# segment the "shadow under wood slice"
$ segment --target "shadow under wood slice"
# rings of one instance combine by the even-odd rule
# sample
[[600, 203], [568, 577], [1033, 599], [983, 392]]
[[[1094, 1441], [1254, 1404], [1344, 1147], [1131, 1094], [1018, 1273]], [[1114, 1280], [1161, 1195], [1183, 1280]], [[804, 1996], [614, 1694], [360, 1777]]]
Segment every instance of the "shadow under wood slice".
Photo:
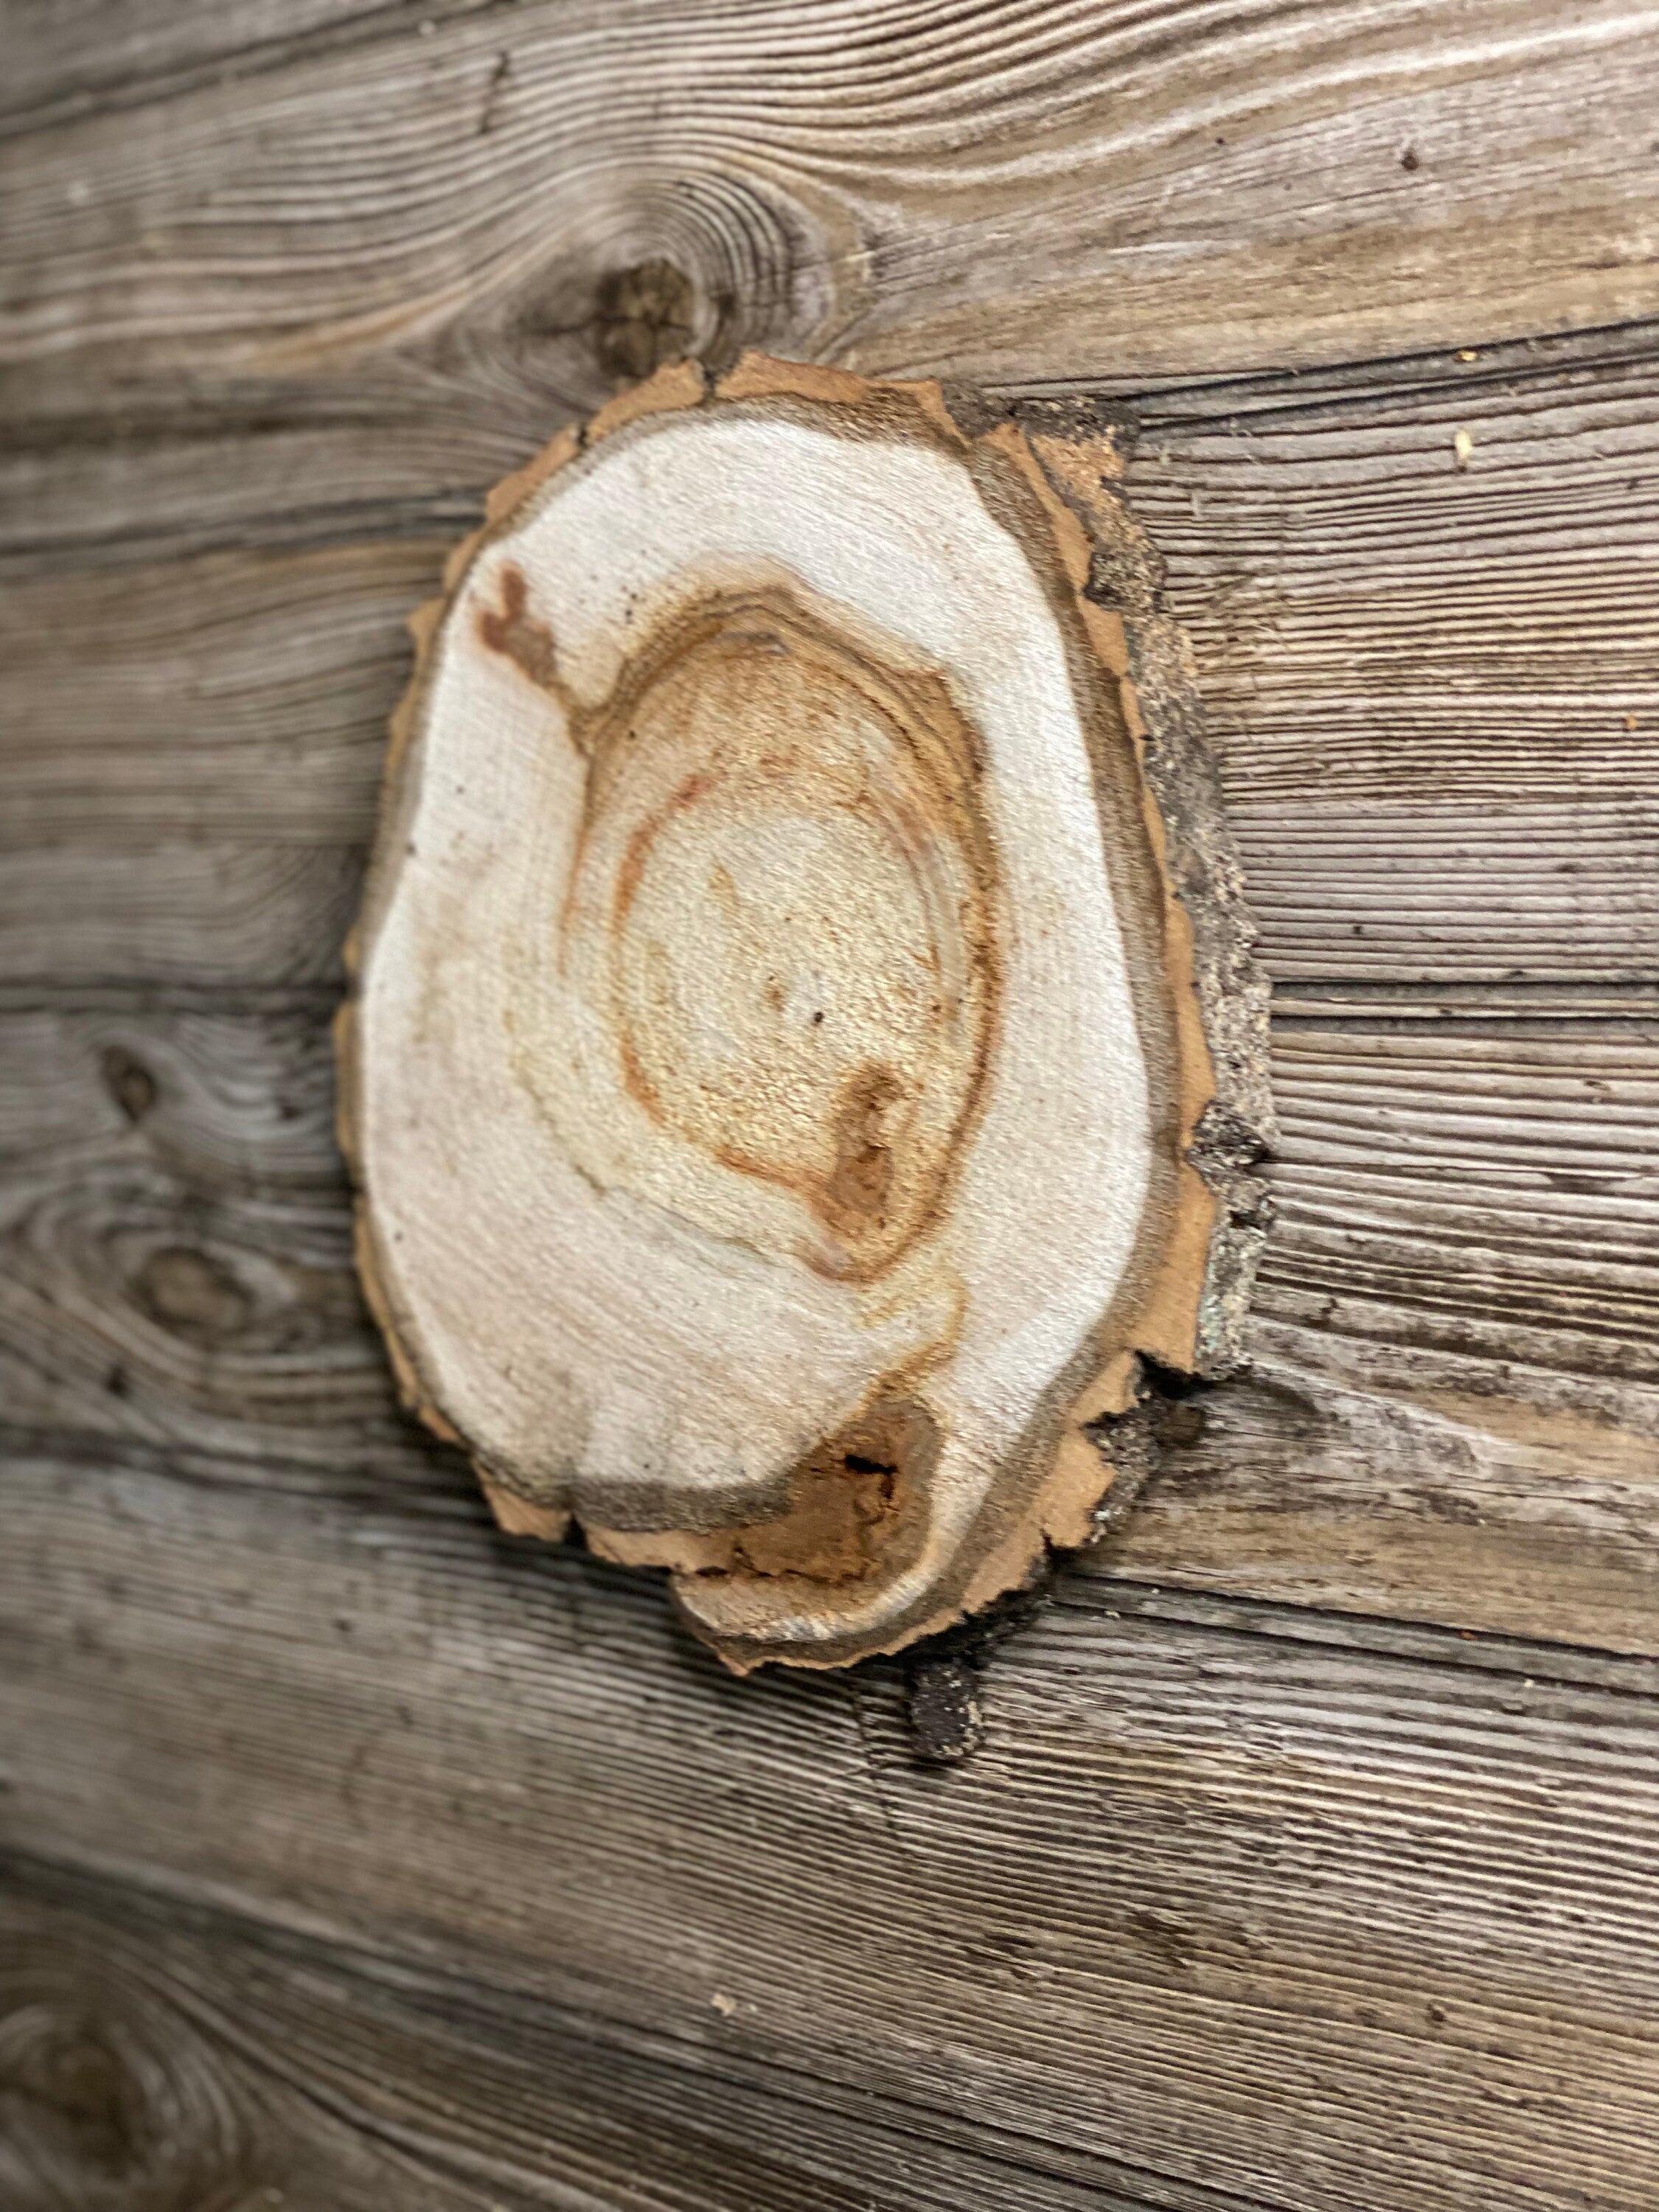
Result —
[[1021, 1583], [1049, 1545], [1084, 1541], [1112, 1474], [1100, 1426], [1135, 1402], [1142, 1360], [1213, 1373], [1234, 1356], [1262, 1228], [1265, 997], [1178, 638], [1155, 606], [1145, 550], [1110, 489], [1117, 450], [1086, 410], [1034, 408], [1019, 422], [932, 385], [885, 385], [749, 356], [716, 385], [690, 363], [667, 368], [497, 489], [483, 530], [451, 556], [445, 598], [415, 617], [418, 670], [398, 716], [343, 1041], [343, 1128], [361, 1185], [359, 1257], [409, 1402], [471, 1452], [506, 1528], [556, 1536], [574, 1513], [607, 1557], [672, 1568], [682, 1608], [731, 1663], [834, 1664], [911, 1642]]

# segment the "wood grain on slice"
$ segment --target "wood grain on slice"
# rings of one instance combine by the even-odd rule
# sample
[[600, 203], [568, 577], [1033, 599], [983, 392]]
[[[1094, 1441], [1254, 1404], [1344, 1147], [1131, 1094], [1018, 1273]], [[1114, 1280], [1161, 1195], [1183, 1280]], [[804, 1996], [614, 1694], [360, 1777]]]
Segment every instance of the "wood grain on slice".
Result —
[[504, 486], [416, 628], [422, 656], [398, 722], [344, 1051], [345, 1132], [363, 1188], [359, 1249], [407, 1397], [446, 1435], [467, 1443], [509, 1527], [559, 1532], [570, 1511], [613, 1554], [674, 1566], [681, 1605], [735, 1662], [831, 1663], [915, 1638], [1022, 1580], [1047, 1541], [1079, 1541], [1110, 1475], [1091, 1425], [1133, 1404], [1139, 1353], [1194, 1370], [1225, 1363], [1258, 1241], [1241, 1176], [1261, 1146], [1262, 1006], [1206, 768], [1179, 715], [1177, 652], [1149, 626], [1140, 638], [1150, 745], [1118, 617], [1093, 604], [1090, 499], [1115, 451], [1073, 424], [964, 433], [930, 387], [881, 386], [749, 356], [717, 387], [672, 368]]
[[0, 276], [15, 302], [8, 352], [20, 409], [70, 419], [114, 405], [135, 414], [338, 402], [342, 389], [462, 387], [474, 408], [592, 408], [611, 388], [689, 349], [723, 363], [745, 343], [842, 361], [867, 373], [942, 374], [1005, 385], [1208, 376], [1609, 324], [1659, 306], [1650, 238], [1651, 21], [1613, 1], [1510, 0], [1454, 11], [1411, 0], [1329, 9], [1114, 7], [1065, 0], [942, 10], [927, 0], [892, 7], [697, 4], [665, 19], [654, 0], [545, 0], [507, 9], [410, 11], [398, 33], [163, 91], [152, 103], [63, 122], [14, 142], [12, 208]]
[[[834, 1678], [773, 1669], [742, 1685], [678, 1637], [650, 1583], [572, 1553], [509, 1543], [489, 1532], [205, 1483], [21, 1460], [12, 1472], [0, 1577], [8, 1624], [9, 1835], [20, 1848], [90, 1858], [192, 1897], [248, 1899], [277, 1944], [330, 1926], [388, 1960], [384, 2002], [323, 1977], [320, 2055], [296, 1984], [208, 2018], [268, 2031], [304, 2081], [343, 2070], [342, 2093], [398, 2116], [409, 2064], [453, 2092], [457, 2073], [404, 2042], [392, 1993], [448, 1971], [429, 2012], [509, 2060], [487, 2108], [495, 2141], [559, 2108], [557, 2064], [524, 2067], [539, 2026], [574, 2015], [605, 2045], [679, 2057], [693, 2082], [659, 2081], [653, 2138], [699, 2110], [699, 2081], [757, 2069], [818, 2113], [882, 2116], [942, 2142], [1104, 2186], [1133, 2174], [1152, 2203], [1488, 2212], [1495, 2200], [1533, 2212], [1644, 2212], [1656, 2188], [1654, 1767], [1651, 1665], [1205, 1600], [1179, 1606], [1065, 1576], [1051, 1613], [986, 1668], [987, 1746], [947, 1778], [910, 1763], [899, 1665]], [[351, 2026], [366, 2002], [403, 2054]], [[222, 1919], [208, 1947], [246, 1956]], [[446, 2094], [454, 2130], [478, 2105]]]

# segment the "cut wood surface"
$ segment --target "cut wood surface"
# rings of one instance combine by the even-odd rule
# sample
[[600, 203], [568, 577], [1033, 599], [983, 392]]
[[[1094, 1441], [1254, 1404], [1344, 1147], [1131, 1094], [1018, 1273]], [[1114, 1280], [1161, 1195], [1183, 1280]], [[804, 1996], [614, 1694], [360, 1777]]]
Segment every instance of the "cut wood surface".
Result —
[[417, 667], [393, 723], [381, 822], [340, 1030], [343, 1132], [357, 1182], [359, 1264], [409, 1403], [473, 1455], [504, 1527], [556, 1539], [578, 1517], [605, 1556], [673, 1568], [677, 1601], [732, 1663], [838, 1664], [934, 1633], [1026, 1581], [1048, 1546], [1083, 1541], [1113, 1473], [1108, 1423], [1136, 1405], [1144, 1360], [1196, 1376], [1232, 1366], [1260, 1240], [1261, 1185], [1240, 1173], [1267, 1150], [1264, 1003], [1208, 760], [1185, 727], [1179, 656], [1151, 621], [1096, 603], [1103, 562], [1126, 610], [1146, 556], [1105, 488], [1121, 466], [1111, 440], [1055, 414], [964, 427], [934, 385], [880, 384], [747, 355], [720, 381], [670, 367], [493, 492], [485, 529], [451, 556], [445, 596], [416, 617]]

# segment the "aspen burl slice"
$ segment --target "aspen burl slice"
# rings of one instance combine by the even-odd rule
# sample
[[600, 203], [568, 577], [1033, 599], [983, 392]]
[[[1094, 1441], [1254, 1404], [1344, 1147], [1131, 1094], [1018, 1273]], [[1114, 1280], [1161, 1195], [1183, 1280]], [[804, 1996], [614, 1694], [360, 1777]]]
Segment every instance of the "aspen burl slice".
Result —
[[750, 356], [719, 383], [689, 364], [664, 370], [497, 489], [484, 528], [451, 560], [444, 598], [414, 618], [419, 666], [396, 721], [380, 836], [341, 1031], [344, 1135], [358, 1182], [361, 1267], [408, 1399], [471, 1453], [505, 1528], [556, 1537], [574, 1514], [604, 1556], [671, 1567], [684, 1612], [730, 1663], [839, 1664], [934, 1631], [1026, 1577], [1046, 1545], [1085, 1541], [1111, 1481], [1110, 1424], [1133, 1406], [1146, 1360], [1210, 1373], [1231, 1358], [1261, 1229], [1263, 1000], [1175, 633], [1157, 611], [1143, 547], [1114, 495], [1111, 436], [1078, 410], [1028, 409], [1017, 422], [928, 384], [883, 384]]

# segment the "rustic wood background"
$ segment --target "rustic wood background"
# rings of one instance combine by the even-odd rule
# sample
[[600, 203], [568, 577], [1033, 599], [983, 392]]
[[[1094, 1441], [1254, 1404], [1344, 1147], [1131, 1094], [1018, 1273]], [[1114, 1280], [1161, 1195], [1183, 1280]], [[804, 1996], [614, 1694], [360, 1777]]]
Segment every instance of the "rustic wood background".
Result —
[[[9, 0], [3, 33], [3, 847], [0, 850], [0, 1404], [6, 1447], [0, 1541], [0, 2199], [10, 2212], [1652, 2212], [1659, 2155], [1659, 7], [1557, 0]], [[1275, 988], [1279, 1207], [1248, 1377], [1167, 1408], [1162, 1465], [1135, 1514], [985, 1666], [988, 1747], [949, 1771], [913, 1762], [902, 1666], [735, 1683], [674, 1627], [654, 1582], [494, 1534], [465, 1468], [400, 1419], [352, 1279], [326, 1039], [410, 608], [496, 476], [657, 360], [752, 344], [880, 373], [941, 373], [1012, 395], [1101, 393], [1139, 428], [1127, 483], [1191, 638]]]

